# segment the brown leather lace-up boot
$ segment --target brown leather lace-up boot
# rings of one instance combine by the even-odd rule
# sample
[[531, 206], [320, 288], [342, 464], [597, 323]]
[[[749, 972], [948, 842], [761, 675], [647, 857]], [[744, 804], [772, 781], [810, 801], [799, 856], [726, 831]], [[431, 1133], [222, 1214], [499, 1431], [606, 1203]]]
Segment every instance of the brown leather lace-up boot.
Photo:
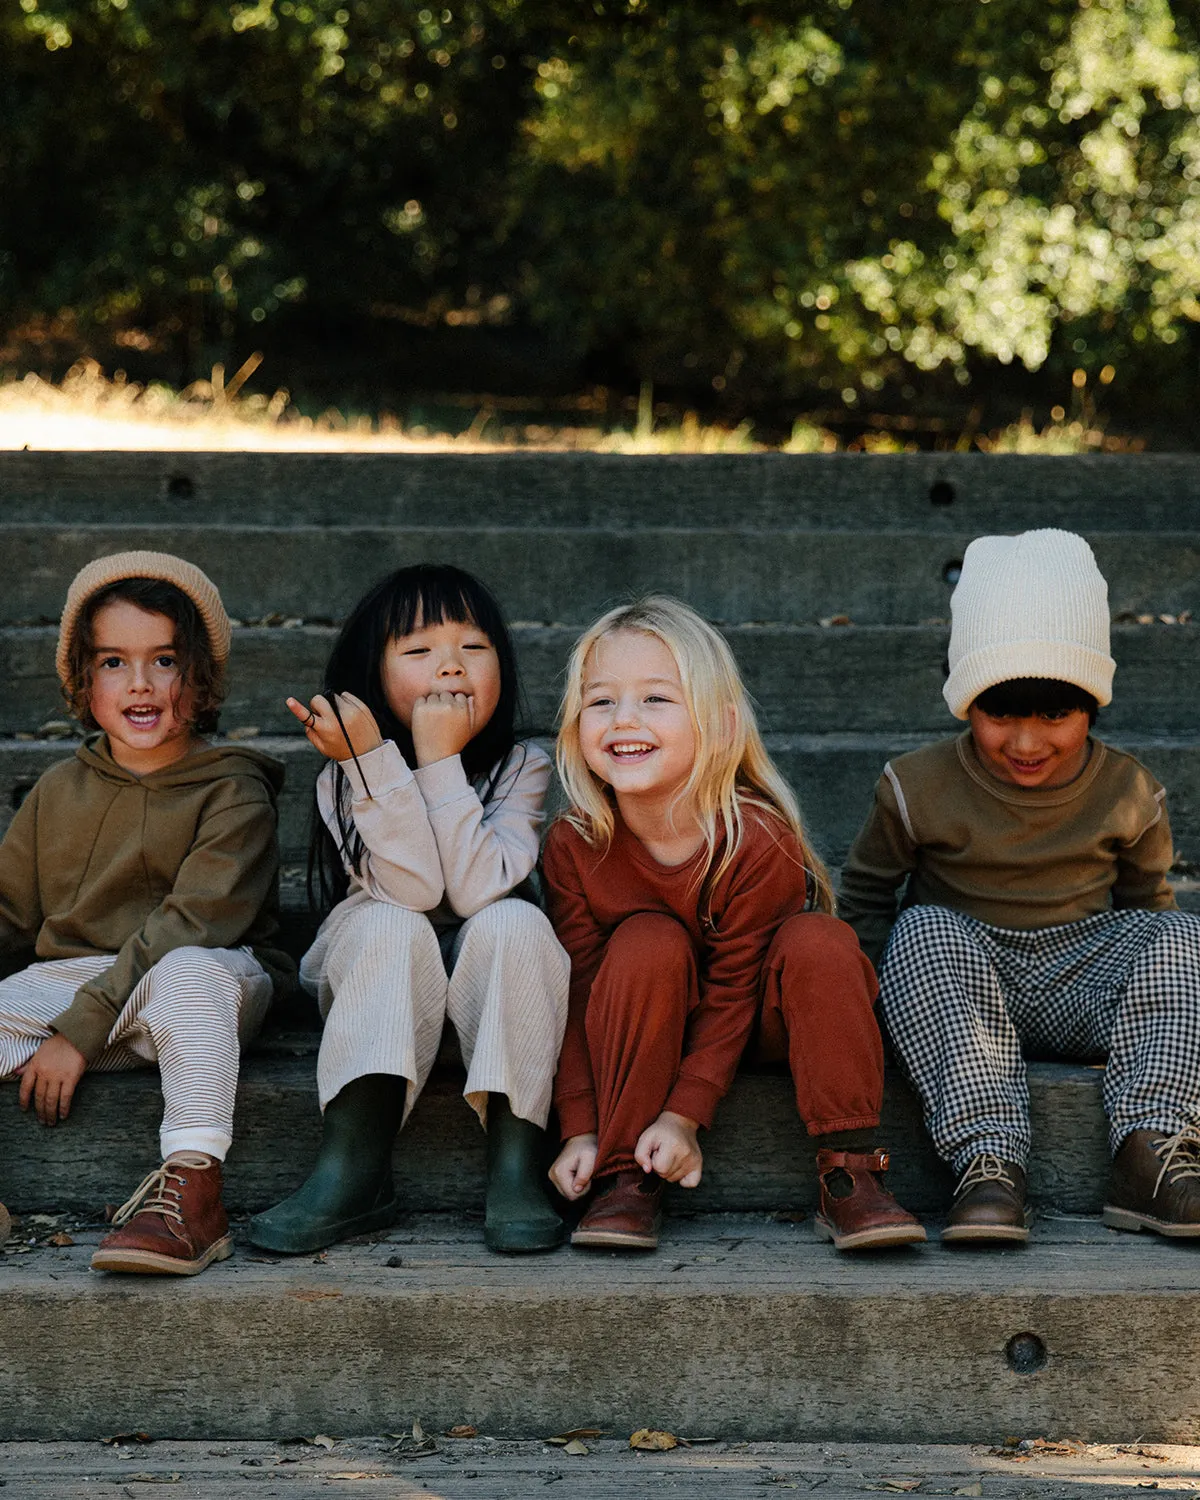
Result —
[[992, 1153], [984, 1152], [973, 1158], [957, 1184], [953, 1205], [940, 1238], [947, 1243], [985, 1243], [994, 1242], [1025, 1243], [1029, 1237], [1029, 1218], [1025, 1206], [1026, 1175], [1023, 1168]]
[[214, 1260], [226, 1259], [234, 1248], [221, 1198], [222, 1180], [221, 1163], [200, 1152], [178, 1152], [149, 1174], [112, 1219], [119, 1227], [102, 1240], [90, 1263], [97, 1270], [159, 1274], [192, 1275], [204, 1270]]
[[613, 1249], [655, 1249], [661, 1225], [664, 1182], [657, 1174], [644, 1172], [639, 1166], [604, 1177], [597, 1183], [596, 1196], [571, 1237], [571, 1245]]
[[820, 1207], [814, 1222], [818, 1238], [830, 1240], [838, 1250], [885, 1248], [925, 1242], [927, 1233], [915, 1217], [903, 1209], [883, 1184], [882, 1175], [889, 1167], [889, 1154], [882, 1150], [860, 1153], [825, 1148], [818, 1151], [817, 1165], [820, 1182]]
[[1110, 1227], [1137, 1232], [1144, 1229], [1169, 1237], [1200, 1238], [1200, 1131], [1189, 1127], [1170, 1137], [1147, 1130], [1132, 1131], [1123, 1141], [1114, 1161], [1109, 1195], [1102, 1214], [1103, 1222]]

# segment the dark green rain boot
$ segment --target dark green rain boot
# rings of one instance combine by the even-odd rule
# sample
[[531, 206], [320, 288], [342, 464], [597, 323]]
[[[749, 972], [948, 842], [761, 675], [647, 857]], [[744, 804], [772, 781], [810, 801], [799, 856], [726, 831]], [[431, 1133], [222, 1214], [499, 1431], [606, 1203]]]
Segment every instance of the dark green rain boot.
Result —
[[553, 1249], [563, 1242], [564, 1224], [547, 1199], [544, 1184], [546, 1175], [544, 1161], [545, 1132], [533, 1123], [515, 1116], [505, 1095], [491, 1093], [488, 1100], [487, 1129], [487, 1176], [485, 1242], [491, 1250], [504, 1253], [524, 1253]]
[[401, 1077], [373, 1073], [350, 1081], [328, 1104], [324, 1113], [322, 1142], [315, 1163], [306, 1181], [288, 1198], [250, 1220], [246, 1235], [258, 1247], [286, 1254], [310, 1253], [352, 1236], [386, 1228], [394, 1218], [396, 1206], [391, 1167], [392, 1147], [403, 1117], [406, 1083]]

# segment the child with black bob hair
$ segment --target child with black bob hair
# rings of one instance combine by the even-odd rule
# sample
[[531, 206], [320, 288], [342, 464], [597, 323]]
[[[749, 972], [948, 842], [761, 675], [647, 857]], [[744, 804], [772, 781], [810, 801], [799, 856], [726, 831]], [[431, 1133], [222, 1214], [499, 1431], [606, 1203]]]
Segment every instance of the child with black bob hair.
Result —
[[231, 1144], [240, 1047], [259, 1029], [275, 990], [292, 979], [291, 961], [275, 948], [278, 861], [276, 804], [284, 773], [277, 761], [245, 746], [209, 744], [203, 736], [215, 729], [232, 630], [216, 587], [197, 567], [170, 554], [136, 551], [96, 559], [70, 585], [60, 625], [56, 666], [68, 704], [90, 733], [72, 757], [46, 770], [18, 809], [0, 847], [0, 951], [33, 947], [37, 961], [0, 981], [0, 1077], [19, 1077], [19, 1103], [47, 1127], [66, 1121], [83, 1074], [159, 1064], [164, 1102], [160, 1144], [163, 1159], [122, 1207], [91, 1260], [95, 1270], [191, 1275], [231, 1253], [232, 1242], [222, 1201], [222, 1163]]
[[899, 1059], [920, 1093], [934, 1146], [960, 1176], [943, 1238], [948, 1243], [1023, 1242], [1029, 1237], [1024, 1188], [1031, 1133], [1023, 1053], [1107, 1062], [1102, 1093], [1114, 1166], [1103, 1220], [1111, 1227], [1200, 1239], [1200, 917], [1178, 911], [1166, 876], [1174, 855], [1162, 788], [1145, 766], [1091, 735], [1099, 709], [1112, 699], [1107, 586], [1084, 539], [1048, 529], [972, 541], [953, 598], [946, 703], [969, 727], [962, 735], [901, 756], [885, 766], [870, 814], [843, 867], [841, 910], [881, 969], [880, 1010]]
[[543, 1189], [542, 1152], [554, 1073], [566, 1019], [568, 960], [526, 885], [536, 863], [550, 769], [549, 756], [517, 732], [518, 682], [512, 641], [495, 599], [473, 575], [451, 565], [421, 564], [397, 570], [374, 586], [349, 616], [333, 649], [321, 692], [307, 704], [287, 699], [312, 744], [328, 759], [316, 785], [317, 822], [310, 851], [310, 893], [325, 919], [301, 966], [301, 981], [316, 998], [325, 1024], [316, 1072], [324, 1133], [315, 1166], [297, 1192], [252, 1220], [249, 1235], [260, 1247], [299, 1254], [390, 1224], [396, 1211], [391, 1165], [394, 1138], [416, 1102], [436, 1059], [446, 1017], [455, 1024], [467, 1072], [464, 1094], [487, 1131], [486, 1241], [505, 1253], [549, 1249], [560, 1242], [564, 1230]]

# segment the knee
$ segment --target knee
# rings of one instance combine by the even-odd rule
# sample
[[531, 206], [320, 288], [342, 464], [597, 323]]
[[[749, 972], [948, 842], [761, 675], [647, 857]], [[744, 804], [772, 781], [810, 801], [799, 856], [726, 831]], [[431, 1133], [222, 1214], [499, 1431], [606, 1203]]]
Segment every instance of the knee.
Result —
[[540, 908], [523, 899], [510, 897], [491, 903], [467, 919], [463, 925], [462, 952], [483, 944], [490, 950], [514, 946], [528, 953], [548, 940], [557, 944], [550, 921]]
[[642, 913], [625, 919], [611, 934], [589, 1004], [589, 1017], [608, 1017], [605, 1023], [644, 1030], [656, 1021], [687, 1013], [695, 985], [695, 953], [689, 933], [677, 920], [662, 914]]
[[236, 978], [213, 950], [197, 946], [186, 946], [169, 951], [150, 970], [150, 995], [140, 1015], [150, 1033], [158, 1041], [178, 1033], [199, 1022], [211, 1035], [224, 1030], [236, 1036], [240, 988]]
[[227, 1000], [236, 1006], [239, 988], [236, 977], [214, 950], [198, 946], [184, 946], [171, 950], [155, 963], [150, 971], [154, 999], [186, 992], [190, 1006], [202, 1005], [211, 1000], [217, 1003]]
[[609, 938], [606, 950], [606, 961], [632, 965], [638, 969], [660, 967], [668, 970], [687, 969], [693, 963], [694, 951], [691, 937], [684, 926], [677, 919], [662, 913], [637, 913], [620, 922]]
[[874, 970], [862, 950], [853, 929], [845, 922], [824, 913], [803, 913], [787, 918], [777, 931], [768, 954], [768, 967], [779, 972], [781, 1001], [785, 1009], [803, 1008], [809, 1001], [826, 1009], [834, 999], [862, 1006], [871, 1006], [878, 990]]
[[346, 917], [330, 946], [330, 961], [343, 963], [382, 953], [394, 960], [397, 954], [430, 945], [437, 951], [437, 941], [432, 924], [425, 914], [386, 902], [372, 900], [363, 904]]

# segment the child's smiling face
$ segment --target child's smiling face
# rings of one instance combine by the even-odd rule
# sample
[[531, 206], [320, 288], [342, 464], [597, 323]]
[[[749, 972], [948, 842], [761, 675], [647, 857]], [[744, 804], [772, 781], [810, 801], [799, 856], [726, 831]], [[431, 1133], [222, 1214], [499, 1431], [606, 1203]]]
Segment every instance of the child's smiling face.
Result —
[[175, 626], [167, 616], [145, 610], [127, 600], [116, 599], [98, 609], [92, 622], [91, 680], [88, 699], [91, 716], [107, 736], [114, 761], [137, 776], [162, 769], [185, 755], [193, 745], [193, 693], [184, 685], [175, 645]]
[[1028, 788], [1049, 788], [1063, 786], [1074, 780], [1088, 762], [1089, 715], [1079, 707], [1061, 715], [1001, 716], [989, 715], [973, 703], [967, 712], [975, 748], [981, 763], [990, 774], [1007, 783]]
[[600, 779], [613, 787], [619, 805], [627, 798], [650, 802], [674, 797], [690, 775], [696, 756], [695, 732], [674, 654], [658, 636], [637, 630], [617, 630], [598, 639], [584, 665], [583, 703], [579, 723], [580, 747], [587, 766]]

